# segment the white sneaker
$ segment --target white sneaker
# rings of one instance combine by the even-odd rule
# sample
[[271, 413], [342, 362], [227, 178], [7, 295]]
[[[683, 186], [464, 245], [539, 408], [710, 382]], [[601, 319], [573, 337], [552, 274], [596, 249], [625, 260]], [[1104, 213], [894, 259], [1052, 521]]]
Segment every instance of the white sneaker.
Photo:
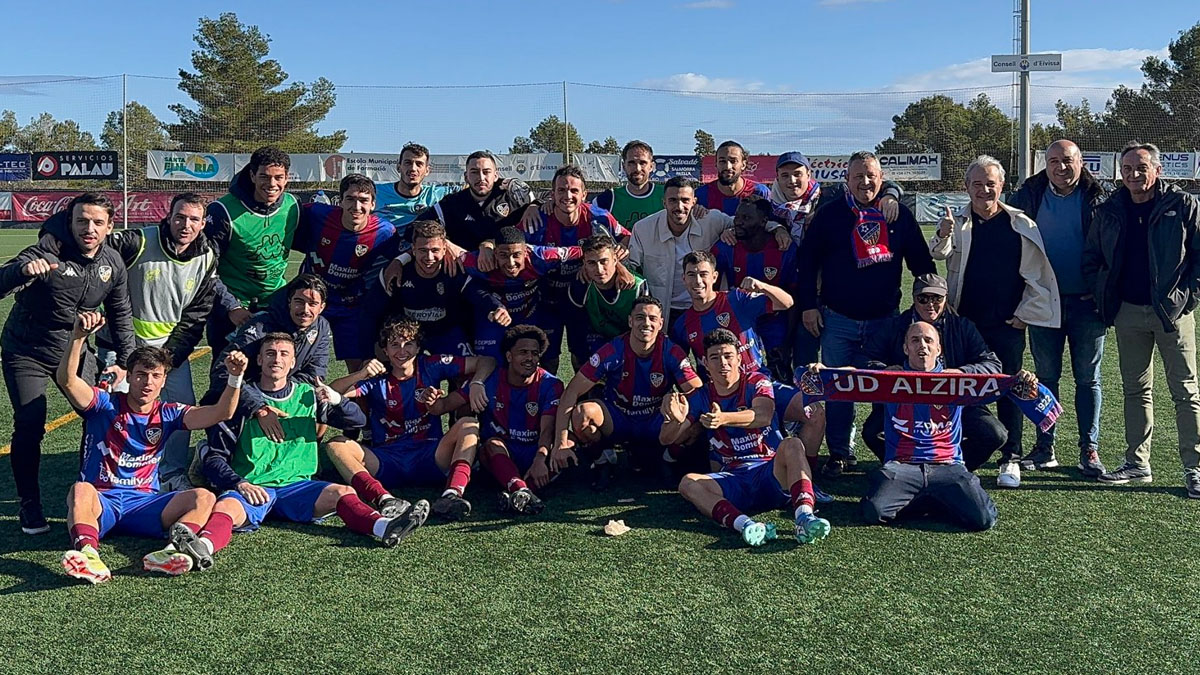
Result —
[[1020, 463], [1013, 461], [1001, 463], [999, 470], [999, 474], [997, 478], [997, 486], [1001, 488], [1009, 488], [1014, 489], [1020, 487], [1021, 477], [1021, 472]]

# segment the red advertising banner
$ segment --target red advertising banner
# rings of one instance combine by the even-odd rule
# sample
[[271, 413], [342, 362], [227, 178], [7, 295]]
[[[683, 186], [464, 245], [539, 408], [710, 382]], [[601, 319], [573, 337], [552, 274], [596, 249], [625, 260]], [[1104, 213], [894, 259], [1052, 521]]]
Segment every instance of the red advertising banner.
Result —
[[[66, 209], [67, 205], [80, 192], [59, 192], [12, 192], [12, 209], [7, 218], [0, 211], [0, 220], [13, 220], [19, 222], [43, 222], [56, 213]], [[168, 214], [170, 202], [176, 192], [130, 192], [128, 204], [128, 222], [142, 224], [161, 222]], [[110, 191], [103, 193], [117, 205], [114, 221], [119, 224], [125, 221], [121, 192]], [[211, 199], [219, 195], [210, 195]]]
[[8, 192], [0, 192], [0, 221], [12, 220], [12, 193]]
[[[742, 175], [761, 183], [771, 183], [775, 180], [776, 174], [775, 164], [777, 159], [776, 155], [750, 155], [746, 161], [746, 168]], [[717, 179], [716, 155], [707, 155], [701, 158], [701, 181], [706, 183]]]

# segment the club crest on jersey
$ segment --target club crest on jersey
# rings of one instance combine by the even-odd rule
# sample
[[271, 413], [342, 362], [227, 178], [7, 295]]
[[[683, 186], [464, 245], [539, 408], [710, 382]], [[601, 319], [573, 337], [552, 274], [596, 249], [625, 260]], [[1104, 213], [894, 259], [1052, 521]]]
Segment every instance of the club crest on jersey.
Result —
[[442, 355], [440, 358], [441, 363], [445, 365], [449, 365], [453, 363], [454, 357], [451, 355]]
[[162, 428], [149, 428], [146, 432], [146, 438], [149, 444], [156, 446], [162, 437]]
[[652, 386], [657, 387], [661, 386], [664, 380], [663, 374], [658, 372], [651, 372], [649, 378]]
[[105, 265], [103, 265], [98, 268], [98, 276], [102, 282], [107, 282], [111, 279], [112, 273], [112, 267]]
[[355, 246], [354, 253], [355, 251], [356, 256], [360, 257], [364, 256], [367, 252], [368, 248], [366, 244], [359, 244]]
[[773, 280], [778, 273], [778, 269], [774, 267], [764, 267], [764, 275], [767, 280]]
[[441, 281], [436, 284], [436, 291], [438, 295], [444, 295], [445, 289], [444, 290], [444, 285]]
[[798, 382], [799, 387], [802, 393], [812, 396], [818, 396], [823, 395], [823, 384], [820, 375], [806, 370], [800, 378]]
[[307, 332], [305, 337], [307, 342], [310, 344], [314, 344], [317, 336], [317, 330], [311, 330]]
[[730, 321], [730, 314], [727, 312], [723, 312], [717, 315], [716, 319], [719, 325], [724, 328], [728, 328]]
[[532, 416], [538, 414], [538, 403], [533, 401], [526, 403], [525, 408], [528, 414]]
[[508, 203], [504, 201], [499, 201], [494, 204], [494, 210], [502, 219], [508, 216], [510, 212], [510, 207]]
[[858, 233], [864, 242], [869, 246], [873, 246], [878, 244], [880, 236], [880, 224], [872, 222], [864, 222], [857, 226]]

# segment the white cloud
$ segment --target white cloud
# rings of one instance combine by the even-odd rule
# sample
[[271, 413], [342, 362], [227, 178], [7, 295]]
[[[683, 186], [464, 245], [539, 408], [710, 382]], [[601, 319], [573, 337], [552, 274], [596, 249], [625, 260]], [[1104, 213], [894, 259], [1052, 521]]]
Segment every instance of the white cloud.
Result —
[[711, 78], [702, 74], [688, 72], [675, 74], [663, 78], [649, 79], [639, 82], [637, 86], [655, 89], [665, 89], [681, 93], [718, 95], [723, 94], [736, 95], [740, 94], [765, 92], [764, 82], [734, 78]]
[[701, 0], [694, 2], [686, 3], [680, 6], [685, 9], [697, 10], [710, 9], [728, 9], [733, 7], [734, 3], [730, 0]]

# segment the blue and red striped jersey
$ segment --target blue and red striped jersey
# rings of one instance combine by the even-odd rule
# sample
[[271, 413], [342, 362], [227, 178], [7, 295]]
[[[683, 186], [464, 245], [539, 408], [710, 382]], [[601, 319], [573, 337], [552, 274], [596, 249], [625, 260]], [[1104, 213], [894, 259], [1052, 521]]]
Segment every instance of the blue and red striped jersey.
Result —
[[637, 355], [630, 344], [628, 334], [621, 335], [604, 345], [581, 366], [578, 372], [593, 383], [604, 381], [604, 400], [627, 415], [635, 417], [651, 417], [659, 410], [664, 396], [672, 389], [697, 376], [682, 349], [660, 333], [649, 355], [644, 357]]
[[[705, 430], [709, 439], [709, 456], [711, 461], [718, 463], [723, 471], [733, 471], [752, 467], [772, 459], [783, 437], [773, 422], [768, 426], [756, 429], [748, 429], [724, 426], [715, 430]], [[688, 421], [698, 426], [700, 415], [710, 412], [714, 400], [722, 412], [736, 412], [751, 409], [754, 399], [761, 397], [774, 399], [774, 392], [771, 380], [765, 375], [755, 372], [740, 378], [737, 388], [727, 396], [719, 396], [711, 381], [688, 395], [689, 410]]]
[[[464, 257], [463, 266], [466, 273], [482, 282], [497, 296], [512, 318], [514, 323], [531, 318], [541, 297], [539, 292], [542, 279], [552, 272], [558, 270], [565, 262], [581, 260], [582, 251], [578, 246], [562, 247], [530, 246], [525, 265], [512, 279], [499, 269], [485, 273], [478, 269], [478, 252], [471, 252]], [[476, 307], [477, 312], [491, 312], [491, 307]]]
[[366, 294], [367, 275], [376, 264], [389, 260], [398, 254], [400, 241], [393, 224], [374, 215], [370, 216], [368, 224], [360, 231], [347, 230], [342, 224], [342, 208], [325, 204], [310, 203], [303, 205], [294, 247], [307, 253], [301, 268], [301, 273], [313, 273], [321, 277], [329, 287], [326, 312], [345, 315], [354, 310]]
[[[542, 417], [555, 418], [564, 386], [560, 379], [539, 367], [531, 383], [525, 386], [514, 386], [509, 383], [506, 368], [501, 367], [496, 369], [484, 382], [486, 394], [493, 404], [480, 415], [482, 440], [494, 437], [525, 445], [536, 446], [539, 441]], [[469, 401], [469, 385], [458, 392]]]
[[[785, 250], [780, 250], [773, 238], [769, 238], [762, 251], [749, 251], [742, 243], [732, 246], [720, 241], [713, 246], [712, 253], [716, 259], [716, 269], [730, 289], [739, 287], [745, 278], [749, 277], [781, 288], [790, 294], [795, 295], [798, 279], [798, 250], [794, 242]], [[786, 312], [772, 312], [761, 315], [756, 322], [756, 331], [768, 349], [781, 348], [787, 340], [788, 321]]]
[[756, 320], [771, 309], [770, 299], [766, 295], [734, 289], [727, 291], [718, 291], [716, 299], [708, 310], [699, 313], [691, 306], [677, 319], [671, 331], [670, 338], [677, 344], [686, 345], [696, 357], [696, 363], [701, 363], [704, 356], [703, 339], [706, 334], [720, 328], [728, 329], [738, 336], [742, 344], [738, 347], [742, 360], [741, 370], [744, 375], [764, 368], [766, 363], [763, 346], [755, 328]]
[[156, 400], [147, 414], [136, 414], [128, 408], [126, 394], [112, 393], [93, 387], [93, 400], [90, 406], [80, 413], [84, 420], [83, 456], [81, 464], [80, 480], [90, 483], [100, 490], [129, 489], [153, 493], [159, 490], [158, 467], [165, 441], [175, 431], [186, 431], [182, 418], [192, 407], [186, 404]]
[[[606, 210], [589, 203], [580, 210], [576, 222], [570, 225], [562, 224], [554, 214], [540, 213], [543, 226], [527, 237], [528, 244], [539, 246], [578, 246], [582, 240], [597, 234], [605, 234], [620, 242], [631, 234]], [[582, 260], [565, 262], [559, 270], [548, 275], [546, 287], [551, 295], [557, 299], [561, 299], [581, 268]]]
[[695, 194], [696, 201], [699, 205], [712, 210], [718, 210], [730, 216], [734, 216], [740, 200], [753, 194], [766, 198], [770, 197], [770, 188], [765, 184], [757, 182], [747, 176], [743, 176], [744, 185], [741, 191], [729, 198], [720, 191], [717, 180], [705, 184], [696, 189]]
[[466, 374], [465, 358], [451, 355], [418, 356], [414, 376], [404, 380], [397, 380], [390, 372], [359, 382], [355, 388], [356, 396], [366, 400], [364, 407], [371, 427], [373, 445], [383, 445], [398, 442], [431, 442], [436, 444], [443, 436], [441, 417], [431, 415], [415, 399], [417, 390], [427, 387], [439, 387], [443, 381], [458, 378]]
[[961, 444], [962, 429], [961, 420], [961, 406], [902, 403], [887, 403], [886, 407], [885, 440], [885, 452], [884, 461], [896, 461], [915, 464], [936, 463], [962, 463]]

